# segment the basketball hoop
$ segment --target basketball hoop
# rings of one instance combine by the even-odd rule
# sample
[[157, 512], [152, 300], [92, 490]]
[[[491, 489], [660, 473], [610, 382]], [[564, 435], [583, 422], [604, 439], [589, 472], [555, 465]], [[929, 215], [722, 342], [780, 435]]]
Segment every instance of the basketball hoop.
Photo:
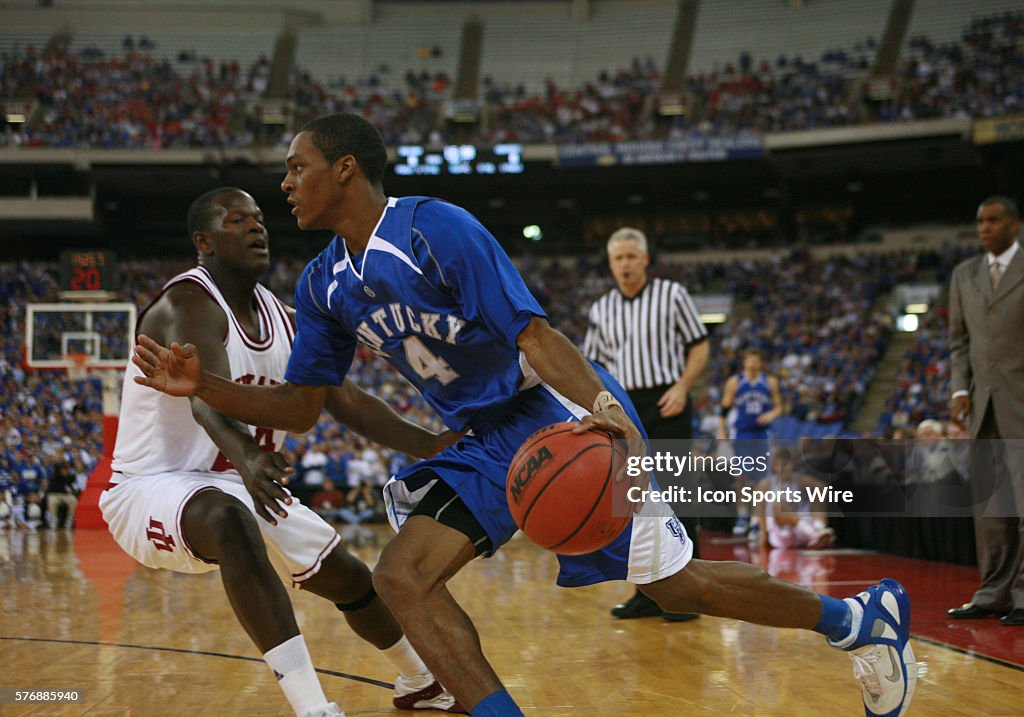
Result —
[[64, 359], [68, 362], [67, 369], [67, 373], [69, 380], [79, 382], [86, 380], [88, 377], [88, 363], [89, 355], [82, 352], [72, 352], [64, 355]]

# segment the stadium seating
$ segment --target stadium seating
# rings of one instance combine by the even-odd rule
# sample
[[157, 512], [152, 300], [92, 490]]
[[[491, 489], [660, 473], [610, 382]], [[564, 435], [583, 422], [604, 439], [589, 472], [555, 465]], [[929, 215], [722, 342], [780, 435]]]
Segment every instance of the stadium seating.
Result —
[[[890, 98], [868, 103], [864, 84], [883, 28], [890, 0], [874, 0], [854, 6], [837, 0], [820, 0], [795, 9], [770, 0], [701, 2], [685, 86], [691, 111], [673, 120], [669, 135], [803, 130], [878, 121], [905, 121], [932, 117], [991, 116], [1020, 111], [1024, 104], [1024, 57], [1016, 48], [1024, 17], [1014, 3], [923, 0], [914, 11]], [[0, 99], [39, 96], [43, 117], [0, 131], [0, 144], [41, 146], [166, 147], [242, 146], [288, 140], [288, 133], [264, 134], [249, 100], [265, 92], [277, 30], [263, 28], [228, 34], [217, 28], [180, 29], [155, 27], [127, 33], [120, 22], [104, 29], [91, 24], [73, 29], [67, 55], [37, 60], [49, 37], [36, 30], [0, 31]], [[659, 90], [674, 23], [676, 4], [659, 0], [594, 3], [591, 18], [575, 18], [566, 4], [497, 4], [484, 17], [480, 96], [488, 103], [490, 121], [477, 129], [476, 142], [570, 143], [655, 137], [651, 97]], [[296, 124], [325, 111], [358, 111], [377, 123], [389, 144], [439, 142], [447, 138], [441, 103], [451, 98], [464, 21], [473, 15], [463, 8], [382, 3], [372, 22], [299, 27], [292, 87]]]

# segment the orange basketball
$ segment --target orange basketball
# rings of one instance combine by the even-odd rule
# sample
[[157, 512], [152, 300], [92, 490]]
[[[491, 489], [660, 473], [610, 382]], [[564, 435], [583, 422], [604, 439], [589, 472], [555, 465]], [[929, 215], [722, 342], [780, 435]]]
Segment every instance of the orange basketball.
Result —
[[[615, 478], [625, 466], [627, 455], [621, 441], [613, 440], [609, 434], [593, 430], [578, 434], [571, 433], [576, 423], [564, 422], [548, 426], [532, 434], [517, 452], [510, 465], [506, 487], [507, 500], [515, 522], [531, 541], [546, 549], [560, 554], [577, 555], [593, 552], [611, 543], [627, 526], [632, 516], [624, 499], [627, 482], [617, 483]], [[620, 517], [613, 516], [613, 506], [618, 506]]]

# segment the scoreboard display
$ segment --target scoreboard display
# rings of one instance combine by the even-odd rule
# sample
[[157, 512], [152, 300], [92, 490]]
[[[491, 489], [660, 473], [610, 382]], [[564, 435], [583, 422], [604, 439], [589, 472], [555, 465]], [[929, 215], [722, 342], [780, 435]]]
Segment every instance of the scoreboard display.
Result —
[[65, 292], [114, 292], [114, 282], [116, 255], [109, 251], [87, 249], [63, 251], [60, 256], [60, 291]]
[[440, 149], [431, 149], [416, 145], [402, 145], [397, 148], [396, 153], [398, 158], [394, 168], [395, 174], [401, 176], [432, 175], [476, 175], [521, 174], [524, 170], [522, 155], [522, 144], [500, 144], [487, 148], [479, 148], [473, 145], [447, 145]]

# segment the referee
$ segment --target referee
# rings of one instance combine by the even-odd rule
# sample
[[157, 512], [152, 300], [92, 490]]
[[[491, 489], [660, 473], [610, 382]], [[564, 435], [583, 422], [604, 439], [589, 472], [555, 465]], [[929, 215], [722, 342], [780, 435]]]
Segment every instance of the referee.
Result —
[[[650, 439], [692, 439], [693, 412], [689, 399], [689, 391], [707, 364], [709, 353], [708, 334], [686, 289], [675, 281], [648, 277], [649, 254], [646, 236], [637, 229], [626, 227], [613, 232], [607, 243], [608, 262], [617, 287], [601, 297], [590, 308], [583, 352], [586, 357], [603, 365], [626, 388]], [[624, 619], [662, 615], [668, 621], [687, 621], [698, 616], [684, 613], [663, 613], [655, 602], [638, 590], [631, 599], [612, 608], [612, 615]], [[694, 557], [698, 557], [696, 519], [688, 518], [682, 521], [694, 545]]]

